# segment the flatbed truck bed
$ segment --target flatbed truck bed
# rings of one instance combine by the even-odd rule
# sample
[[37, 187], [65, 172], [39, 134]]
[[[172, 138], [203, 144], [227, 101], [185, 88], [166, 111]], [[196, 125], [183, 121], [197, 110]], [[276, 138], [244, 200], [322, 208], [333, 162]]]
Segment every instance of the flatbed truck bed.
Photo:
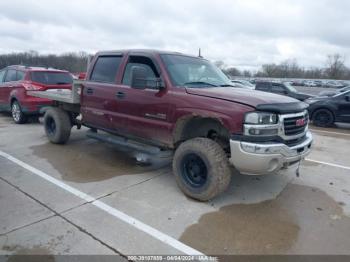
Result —
[[77, 105], [80, 104], [81, 86], [83, 82], [82, 80], [75, 80], [72, 86], [72, 90], [66, 90], [60, 89], [44, 91], [27, 91], [28, 95], [36, 97], [49, 99], [58, 102]]

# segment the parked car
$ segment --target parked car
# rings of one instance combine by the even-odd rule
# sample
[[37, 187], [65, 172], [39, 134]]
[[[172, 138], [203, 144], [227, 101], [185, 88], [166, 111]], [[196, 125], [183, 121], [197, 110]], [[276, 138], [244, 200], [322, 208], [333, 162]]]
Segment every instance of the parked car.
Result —
[[246, 80], [240, 80], [234, 79], [236, 80], [232, 80], [231, 79], [232, 83], [237, 83], [241, 85], [245, 88], [249, 89], [253, 89], [251, 90], [255, 89], [255, 85]]
[[147, 153], [158, 159], [168, 152], [173, 156], [173, 173], [179, 186], [186, 195], [202, 201], [211, 199], [225, 190], [231, 182], [231, 165], [243, 174], [263, 175], [268, 174], [277, 174], [282, 170], [297, 171], [299, 163], [310, 151], [312, 136], [308, 130], [307, 105], [289, 97], [240, 88], [232, 88], [231, 82], [223, 72], [209, 61], [202, 58], [185, 55], [179, 53], [149, 50], [124, 50], [120, 51], [99, 52], [93, 59], [85, 81], [76, 82], [73, 87], [71, 99], [64, 99], [53, 92], [30, 92], [35, 96], [53, 99], [57, 102], [45, 112], [44, 126], [47, 137], [52, 143], [62, 144], [68, 141], [72, 126], [92, 128], [88, 133], [89, 137]]
[[308, 112], [309, 111], [310, 118], [316, 126], [327, 127], [331, 126], [336, 122], [341, 122], [350, 123], [350, 90], [346, 90], [348, 91], [340, 92], [330, 97], [316, 97], [308, 99], [305, 102], [309, 104]]
[[84, 80], [86, 77], [86, 72], [77, 72], [79, 73], [74, 73], [72, 74], [74, 79]]
[[328, 91], [323, 91], [318, 94], [318, 96], [326, 96], [330, 97], [336, 95], [338, 93], [342, 93], [350, 90], [350, 86], [345, 86], [347, 87], [344, 87], [338, 90]]
[[325, 83], [325, 87], [332, 88], [340, 88], [344, 87], [344, 84], [340, 82], [334, 81], [328, 81], [326, 82]]
[[317, 87], [317, 85], [314, 81], [308, 80], [310, 81], [306, 81], [304, 85], [308, 87]]
[[40, 109], [46, 106], [53, 105], [51, 100], [34, 97], [27, 95], [27, 91], [31, 91], [35, 90], [40, 91], [44, 91], [48, 89], [71, 89], [73, 78], [69, 72], [50, 68], [32, 67], [24, 66], [18, 65], [20, 66], [10, 66], [1, 70], [0, 73], [0, 111], [11, 111], [13, 119], [17, 124], [21, 124], [25, 123], [29, 115], [37, 115], [40, 113]]
[[258, 90], [287, 96], [303, 101], [311, 97], [313, 96], [311, 95], [302, 93], [298, 91], [288, 82], [281, 83], [266, 81], [262, 81], [256, 83], [255, 89]]

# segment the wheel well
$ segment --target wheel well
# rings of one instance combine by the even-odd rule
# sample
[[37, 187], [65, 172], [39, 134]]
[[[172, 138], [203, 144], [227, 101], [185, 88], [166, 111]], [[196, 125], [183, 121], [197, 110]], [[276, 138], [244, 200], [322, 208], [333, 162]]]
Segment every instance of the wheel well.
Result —
[[332, 109], [325, 107], [322, 107], [318, 108], [314, 110], [313, 111], [311, 115], [311, 120], [315, 119], [314, 118], [315, 111], [316, 112], [320, 110], [326, 110], [330, 112], [331, 112], [332, 116], [335, 118], [335, 114]]
[[180, 121], [177, 125], [174, 136], [174, 144], [176, 148], [181, 142], [197, 137], [203, 137], [211, 139], [217, 142], [225, 151], [229, 150], [229, 145], [230, 133], [226, 127], [216, 118], [204, 117], [190, 117], [192, 118], [187, 118]]
[[19, 101], [14, 97], [12, 97], [10, 101], [10, 102], [11, 107], [14, 101]]

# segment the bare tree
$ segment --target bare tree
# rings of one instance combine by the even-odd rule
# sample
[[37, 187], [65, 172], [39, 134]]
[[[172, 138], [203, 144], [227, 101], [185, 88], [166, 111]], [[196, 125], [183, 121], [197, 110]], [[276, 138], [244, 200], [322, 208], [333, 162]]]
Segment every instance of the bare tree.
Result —
[[332, 55], [328, 55], [326, 65], [326, 73], [329, 79], [341, 79], [344, 77], [346, 69], [345, 64], [345, 58], [339, 54], [334, 54]]
[[222, 71], [228, 76], [231, 77], [240, 76], [242, 75], [241, 71], [234, 67], [229, 67], [231, 68], [228, 68]]

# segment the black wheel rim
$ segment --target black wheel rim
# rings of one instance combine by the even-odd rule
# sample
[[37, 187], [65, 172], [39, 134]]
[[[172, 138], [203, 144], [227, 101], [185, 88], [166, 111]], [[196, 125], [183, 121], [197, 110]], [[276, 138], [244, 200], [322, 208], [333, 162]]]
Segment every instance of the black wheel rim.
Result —
[[331, 120], [331, 115], [330, 117], [329, 113], [324, 112], [320, 112], [316, 114], [315, 119], [317, 123], [324, 124], [328, 124]]
[[51, 135], [55, 134], [56, 130], [56, 126], [55, 122], [53, 118], [49, 117], [46, 122], [46, 128], [47, 132]]
[[182, 163], [182, 176], [185, 182], [192, 187], [197, 188], [204, 186], [206, 184], [208, 176], [208, 172], [207, 167], [205, 163], [202, 158], [197, 155], [198, 154], [190, 153], [192, 154], [188, 154], [183, 158]]

